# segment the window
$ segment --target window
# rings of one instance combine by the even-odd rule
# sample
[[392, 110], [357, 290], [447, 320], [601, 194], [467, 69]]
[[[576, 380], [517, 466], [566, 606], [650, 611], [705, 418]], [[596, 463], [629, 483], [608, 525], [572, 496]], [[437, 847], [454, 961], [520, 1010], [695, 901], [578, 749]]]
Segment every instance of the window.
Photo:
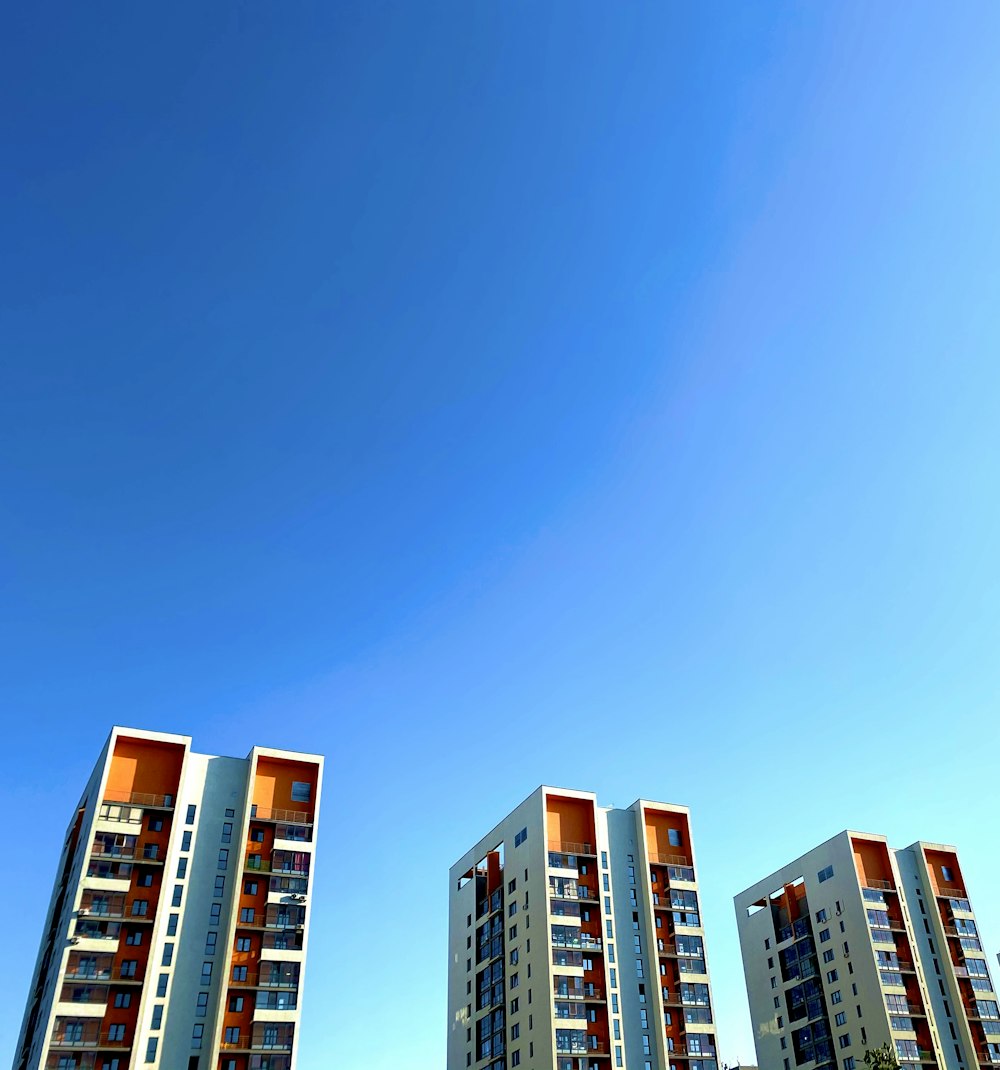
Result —
[[179, 915], [175, 913], [171, 913], [168, 918], [167, 933], [168, 936], [172, 936], [176, 935], [179, 918]]
[[151, 1021], [151, 1028], [156, 1029], [160, 1029], [162, 1024], [163, 1009], [164, 1009], [162, 1004], [154, 1005]]
[[852, 1056], [843, 1059], [843, 1070], [855, 1070], [855, 1058]]
[[819, 935], [819, 939], [821, 943], [828, 942], [831, 938], [830, 930], [828, 928], [820, 931]]
[[214, 925], [219, 924], [221, 916], [221, 904], [212, 904], [210, 910], [210, 925]]
[[828, 971], [826, 977], [828, 983], [836, 983], [839, 977], [838, 972], [835, 968], [834, 970]]
[[236, 941], [236, 948], [237, 952], [250, 952], [252, 947], [252, 940], [248, 937], [238, 937]]
[[137, 886], [142, 887], [152, 887], [153, 883], [153, 873], [145, 873], [139, 875], [136, 882]]
[[670, 846], [678, 847], [682, 846], [682, 836], [680, 830], [672, 828], [668, 829], [668, 841]]
[[838, 1041], [839, 1047], [842, 1049], [850, 1046], [851, 1042], [850, 1033], [839, 1036]]
[[119, 992], [115, 994], [114, 1001], [114, 1008], [126, 1008], [130, 1006], [131, 1000], [131, 993]]
[[130, 930], [126, 936], [126, 944], [133, 946], [142, 945], [142, 930]]
[[250, 840], [257, 843], [263, 843], [265, 837], [263, 829], [258, 828], [251, 831]]
[[311, 796], [311, 786], [308, 782], [296, 781], [292, 781], [291, 796], [292, 801], [309, 803]]
[[941, 865], [942, 879], [949, 884], [954, 882], [954, 877], [953, 870], [948, 866]]
[[233, 826], [232, 822], [226, 822], [223, 826], [221, 841], [223, 843], [231, 843], [232, 837]]
[[182, 879], [186, 877], [188, 860], [185, 856], [178, 859], [177, 874], [177, 879]]
[[527, 838], [527, 829], [523, 828], [522, 830], [515, 835], [515, 840], [514, 842], [515, 848], [520, 846]]
[[517, 911], [517, 903], [513, 902], [509, 904], [508, 913], [508, 917], [511, 917], [515, 915]]
[[201, 979], [200, 983], [203, 985], [207, 985], [211, 984], [213, 962], [207, 961], [203, 963], [201, 974]]
[[824, 963], [828, 963], [832, 961], [835, 957], [834, 952], [831, 948], [823, 952], [823, 959]]
[[834, 876], [834, 870], [832, 866], [828, 866], [818, 872], [817, 876], [820, 883], [824, 882]]
[[201, 1049], [204, 1032], [204, 1025], [200, 1023], [193, 1025], [192, 1036], [192, 1041], [191, 1045], [192, 1049]]
[[241, 923], [249, 924], [253, 924], [255, 919], [255, 908], [251, 907], [244, 907], [240, 909], [239, 919]]
[[133, 901], [131, 912], [132, 916], [147, 916], [148, 912], [148, 900], [137, 899]]
[[183, 894], [183, 886], [179, 885], [176, 885], [173, 890], [171, 904], [174, 907], [180, 907]]
[[158, 1045], [158, 1038], [154, 1037], [148, 1038], [145, 1057], [145, 1063], [152, 1063], [156, 1061]]
[[838, 1026], [844, 1026], [846, 1023], [846, 1012], [841, 1011], [837, 1013], [835, 1017], [835, 1024]]
[[232, 1012], [239, 1013], [243, 1011], [244, 1003], [244, 996], [235, 996], [230, 998], [229, 1003], [229, 1010]]
[[135, 977], [137, 970], [137, 960], [122, 960], [120, 967], [119, 975], [124, 978], [130, 978]]
[[509, 987], [512, 989], [519, 985], [519, 976], [516, 972], [511, 975], [509, 983]]
[[183, 851], [190, 851], [191, 847], [192, 833], [189, 829], [183, 832], [182, 838], [181, 849]]
[[827, 921], [828, 917], [827, 912], [824, 908], [816, 912], [815, 917], [817, 923], [823, 923]]
[[513, 1015], [517, 1013], [519, 1009], [519, 998], [513, 998], [510, 1002], [510, 1014]]
[[256, 881], [246, 880], [244, 886], [244, 894], [254, 896], [258, 895], [258, 884]]
[[213, 897], [218, 898], [223, 897], [225, 885], [225, 876], [221, 875], [215, 877], [215, 882], [213, 894]]
[[227, 808], [225, 811], [225, 815], [227, 818], [231, 818], [235, 817], [235, 810], [231, 808]]
[[167, 992], [168, 978], [168, 974], [159, 974], [156, 993], [159, 998], [165, 997]]
[[186, 819], [186, 824], [193, 825], [195, 821], [196, 811], [196, 805], [192, 804], [187, 806]]
[[174, 948], [174, 943], [168, 942], [164, 946], [161, 964], [163, 966], [171, 966]]
[[239, 1041], [239, 1027], [233, 1026], [229, 1026], [225, 1028], [225, 1035], [224, 1039], [227, 1044], [237, 1044]]
[[206, 1017], [207, 1013], [209, 994], [206, 992], [199, 992], [197, 996], [196, 1009], [196, 1017]]
[[118, 1023], [114, 1024], [111, 1024], [108, 1029], [108, 1037], [109, 1041], [119, 1041], [124, 1040], [125, 1032], [125, 1025], [122, 1023]]
[[219, 850], [218, 861], [218, 869], [223, 870], [227, 869], [228, 865], [228, 857], [229, 853], [228, 849], [223, 848]]
[[520, 1065], [520, 1052], [517, 1048], [511, 1052], [511, 1066], [516, 1066]]
[[247, 980], [247, 966], [233, 966], [232, 980], [238, 982]]

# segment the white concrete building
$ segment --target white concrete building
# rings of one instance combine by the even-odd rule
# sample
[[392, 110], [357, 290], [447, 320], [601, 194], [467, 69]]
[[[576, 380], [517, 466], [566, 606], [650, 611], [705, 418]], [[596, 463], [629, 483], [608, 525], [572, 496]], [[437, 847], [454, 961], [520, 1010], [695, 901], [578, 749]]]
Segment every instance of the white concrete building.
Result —
[[245, 760], [192, 753], [190, 737], [115, 727], [86, 786], [68, 830], [13, 1065], [14, 1070], [125, 1070], [155, 1066], [166, 1070], [294, 1070], [307, 940], [323, 762], [320, 756], [255, 747]]
[[519, 1066], [532, 1070], [717, 1070], [717, 1047], [688, 808], [639, 800], [626, 811], [600, 807], [591, 792], [540, 787], [451, 868], [449, 887], [448, 1070], [508, 1070]]
[[735, 905], [759, 1066], [774, 1070], [808, 1067], [817, 1070], [860, 1070], [866, 1050], [889, 1044], [905, 1070], [964, 1070], [1000, 1064], [1000, 1012], [956, 850], [951, 846], [920, 842], [900, 851], [890, 848], [883, 836], [844, 831], [736, 896]]

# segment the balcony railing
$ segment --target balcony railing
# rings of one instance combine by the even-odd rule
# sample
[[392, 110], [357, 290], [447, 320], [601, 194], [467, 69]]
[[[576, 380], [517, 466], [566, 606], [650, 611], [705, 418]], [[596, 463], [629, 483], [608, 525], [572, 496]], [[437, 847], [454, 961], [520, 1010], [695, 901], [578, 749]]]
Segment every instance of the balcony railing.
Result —
[[575, 1043], [568, 1044], [564, 1043], [560, 1044], [557, 1040], [556, 1050], [557, 1054], [586, 1056], [593, 1055], [610, 1055], [610, 1049], [608, 1044], [599, 1042], [594, 1045], [583, 1045]]
[[964, 889], [952, 887], [939, 888], [936, 894], [937, 898], [958, 899], [966, 899], [966, 893]]
[[884, 880], [872, 878], [867, 878], [865, 882], [865, 887], [876, 889], [882, 891], [893, 891], [895, 890], [892, 882]]
[[308, 825], [313, 823], [313, 815], [308, 812], [274, 808], [261, 807], [254, 805], [251, 808], [251, 820], [255, 820], [271, 822], [280, 822], [289, 824]]
[[686, 856], [671, 854], [665, 854], [654, 852], [650, 852], [648, 861], [652, 864], [690, 868], [690, 862]]
[[248, 977], [242, 980], [234, 980], [229, 983], [234, 987], [264, 988], [273, 989], [292, 989], [297, 988], [299, 982], [298, 977], [292, 978], [274, 980], [270, 979], [261, 979], [259, 973]]
[[54, 1032], [50, 1042], [50, 1047], [57, 1048], [127, 1048], [131, 1046], [131, 1040], [105, 1031], [101, 1032], [75, 1031]]
[[592, 844], [569, 841], [550, 841], [547, 849], [551, 852], [574, 855], [587, 855], [596, 857], [596, 852]]
[[175, 805], [175, 796], [166, 794], [162, 795], [148, 793], [126, 792], [107, 790], [102, 801], [112, 803], [123, 803], [136, 806], [163, 809], [173, 809]]

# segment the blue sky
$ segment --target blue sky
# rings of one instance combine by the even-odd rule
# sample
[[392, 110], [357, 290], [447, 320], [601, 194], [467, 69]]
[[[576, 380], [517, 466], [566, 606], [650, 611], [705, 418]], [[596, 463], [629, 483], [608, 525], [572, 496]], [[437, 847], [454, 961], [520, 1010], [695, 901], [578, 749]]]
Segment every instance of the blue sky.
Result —
[[[112, 723], [192, 733], [199, 751], [244, 754], [254, 742], [326, 753], [328, 781], [300, 1067], [377, 1070], [444, 1065], [447, 867], [539, 782], [587, 788], [623, 807], [640, 795], [692, 805], [723, 1058], [753, 1060], [731, 897], [767, 872], [845, 827], [958, 843], [990, 951], [1000, 938], [994, 827], [1000, 625], [998, 230], [1000, 87], [995, 75], [996, 5], [357, 4], [31, 7], [9, 12], [0, 46], [2, 166], [0, 465], [0, 698], [9, 732], [0, 795], [7, 813], [30, 817], [18, 888], [47, 883], [78, 791]], [[1, 986], [0, 1049], [12, 1050], [43, 921], [44, 897], [19, 894]]]

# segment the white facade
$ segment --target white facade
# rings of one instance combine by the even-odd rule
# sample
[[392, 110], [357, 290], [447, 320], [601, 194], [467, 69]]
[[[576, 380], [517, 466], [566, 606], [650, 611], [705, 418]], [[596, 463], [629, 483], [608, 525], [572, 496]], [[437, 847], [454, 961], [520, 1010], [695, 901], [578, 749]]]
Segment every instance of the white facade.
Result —
[[[221, 1055], [232, 975], [238, 907], [244, 886], [248, 836], [253, 818], [258, 759], [264, 755], [310, 781], [308, 820], [295, 827], [309, 839], [293, 844], [306, 888], [295, 904], [308, 904], [323, 762], [322, 757], [255, 748], [246, 760], [192, 753], [189, 737], [115, 727], [85, 790], [67, 836], [13, 1065], [14, 1070], [123, 1070], [139, 1066], [179, 1070], [231, 1070], [249, 1070], [255, 1063], [253, 1050]], [[254, 1020], [293, 1026], [292, 1038], [283, 1030], [275, 1067], [295, 1068], [294, 1028], [301, 1012], [300, 996], [309, 918], [307, 909], [294, 951], [268, 951], [268, 956], [301, 964], [296, 984], [282, 989], [294, 1009], [254, 1015]], [[150, 782], [162, 790], [138, 790]]]
[[[716, 1042], [687, 808], [639, 801], [626, 811], [599, 807], [592, 792], [540, 787], [450, 869], [448, 1070], [526, 1067], [536, 1070], [603, 1070], [607, 1068], [716, 1070]], [[668, 824], [679, 841], [669, 861], [650, 839], [660, 830], [666, 837]], [[688, 908], [679, 923], [670, 905], [673, 900]]]
[[736, 896], [735, 905], [759, 1065], [780, 1070], [806, 1065], [817, 1070], [858, 1070], [867, 1050], [889, 1044], [906, 1070], [963, 1070], [1000, 1063], [1000, 1014], [954, 848], [920, 842], [904, 850], [892, 850], [881, 836], [845, 831]]

